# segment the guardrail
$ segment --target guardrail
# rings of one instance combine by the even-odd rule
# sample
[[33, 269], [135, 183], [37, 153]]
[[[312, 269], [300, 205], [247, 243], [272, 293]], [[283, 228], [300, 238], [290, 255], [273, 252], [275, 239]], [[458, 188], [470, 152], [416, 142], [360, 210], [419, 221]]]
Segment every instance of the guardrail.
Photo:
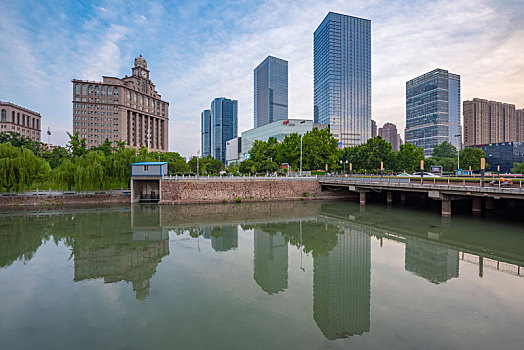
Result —
[[27, 191], [19, 193], [13, 192], [0, 193], [0, 197], [54, 197], [58, 196], [79, 195], [130, 195], [131, 191], [127, 189], [125, 190], [110, 190], [88, 191], [83, 192], [79, 191], [71, 191], [63, 190], [59, 191], [55, 190], [38, 190], [33, 191]]
[[165, 176], [161, 179], [168, 180], [211, 180], [209, 181], [218, 180], [300, 180], [308, 180], [317, 179], [317, 176], [268, 176], [231, 176], [198, 176], [183, 175], [179, 176]]
[[[355, 185], [375, 185], [391, 187], [396, 187], [431, 190], [452, 190], [464, 192], [504, 193], [513, 194], [524, 194], [524, 190], [521, 183], [516, 187], [504, 187], [499, 184], [494, 186], [485, 185], [484, 187], [477, 185], [467, 185], [466, 182], [462, 183], [458, 182], [446, 182], [445, 178], [425, 178], [423, 184], [419, 178], [391, 177], [371, 177], [353, 176], [349, 177], [335, 176], [322, 176], [318, 178], [320, 182], [326, 182], [332, 184]], [[432, 180], [434, 182], [427, 182]]]

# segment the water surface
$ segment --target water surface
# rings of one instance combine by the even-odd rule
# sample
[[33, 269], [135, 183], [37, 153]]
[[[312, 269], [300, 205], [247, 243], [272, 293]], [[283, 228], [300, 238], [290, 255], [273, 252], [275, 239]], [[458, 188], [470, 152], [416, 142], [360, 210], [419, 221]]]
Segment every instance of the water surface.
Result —
[[215, 205], [110, 207], [106, 208], [0, 213], [0, 342], [2, 349], [165, 349], [244, 349], [433, 348], [486, 348], [519, 349], [524, 341], [524, 229], [519, 222], [497, 222], [494, 218], [460, 217], [444, 220], [437, 213], [370, 205], [364, 208], [352, 202], [285, 202]]

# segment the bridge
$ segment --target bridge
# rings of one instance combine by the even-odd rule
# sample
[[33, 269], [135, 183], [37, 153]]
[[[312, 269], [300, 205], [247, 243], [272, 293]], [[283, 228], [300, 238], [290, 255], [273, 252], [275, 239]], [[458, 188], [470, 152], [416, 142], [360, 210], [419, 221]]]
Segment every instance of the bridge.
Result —
[[[499, 182], [494, 185], [486, 184], [482, 187], [480, 178], [478, 181], [468, 179], [458, 180], [447, 178], [415, 178], [384, 176], [323, 176], [318, 178], [320, 185], [326, 188], [346, 188], [350, 191], [359, 194], [361, 205], [365, 205], [367, 193], [385, 191], [387, 195], [387, 201], [390, 205], [393, 201], [394, 192], [400, 193], [401, 201], [406, 202], [406, 193], [417, 193], [432, 199], [442, 201], [442, 216], [451, 216], [452, 200], [472, 200], [472, 213], [481, 213], [484, 206], [487, 210], [494, 209], [496, 200], [504, 199], [515, 200], [524, 200], [524, 191], [521, 181], [506, 187]], [[519, 205], [524, 203], [519, 201]]]

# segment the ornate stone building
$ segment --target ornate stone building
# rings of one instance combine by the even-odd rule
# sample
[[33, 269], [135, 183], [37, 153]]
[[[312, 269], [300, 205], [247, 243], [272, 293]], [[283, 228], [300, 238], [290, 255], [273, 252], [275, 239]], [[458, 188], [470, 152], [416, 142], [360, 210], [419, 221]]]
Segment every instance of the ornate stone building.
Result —
[[38, 113], [12, 103], [0, 101], [0, 132], [14, 132], [19, 134], [23, 137], [27, 137], [37, 142], [41, 142], [41, 115]]
[[168, 137], [169, 103], [161, 98], [150, 78], [146, 60], [141, 55], [135, 58], [131, 76], [126, 76], [122, 78], [103, 76], [103, 82], [98, 82], [73, 79], [73, 132], [79, 134], [81, 138], [85, 138], [89, 148], [99, 145], [107, 139], [113, 142], [121, 140], [126, 142], [126, 146], [135, 148], [148, 147], [152, 151], [168, 152]]

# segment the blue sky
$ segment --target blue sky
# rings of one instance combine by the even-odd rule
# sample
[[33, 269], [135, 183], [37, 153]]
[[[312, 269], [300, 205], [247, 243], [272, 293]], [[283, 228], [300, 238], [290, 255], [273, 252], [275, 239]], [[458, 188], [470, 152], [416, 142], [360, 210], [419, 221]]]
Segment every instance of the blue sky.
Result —
[[0, 100], [13, 102], [41, 113], [43, 129], [52, 128], [51, 143], [65, 144], [72, 125], [72, 78], [100, 80], [102, 75], [122, 76], [129, 73], [134, 59], [140, 53], [147, 59], [153, 81], [164, 98], [170, 102], [170, 149], [188, 157], [200, 149], [200, 112], [209, 106], [213, 98], [223, 96], [239, 100], [239, 132], [253, 127], [253, 69], [269, 54], [289, 61], [289, 117], [312, 119], [313, 101], [313, 33], [329, 10], [372, 20], [372, 56], [373, 116], [379, 127], [386, 122], [394, 122], [402, 131], [405, 124], [405, 81], [438, 67], [461, 75], [462, 100], [478, 97], [513, 103], [519, 108], [524, 108], [524, 0], [439, 0], [427, 1], [361, 0], [246, 1], [145, 1], [48, 1], [0, 0], [0, 54], [3, 63], [0, 67]]

